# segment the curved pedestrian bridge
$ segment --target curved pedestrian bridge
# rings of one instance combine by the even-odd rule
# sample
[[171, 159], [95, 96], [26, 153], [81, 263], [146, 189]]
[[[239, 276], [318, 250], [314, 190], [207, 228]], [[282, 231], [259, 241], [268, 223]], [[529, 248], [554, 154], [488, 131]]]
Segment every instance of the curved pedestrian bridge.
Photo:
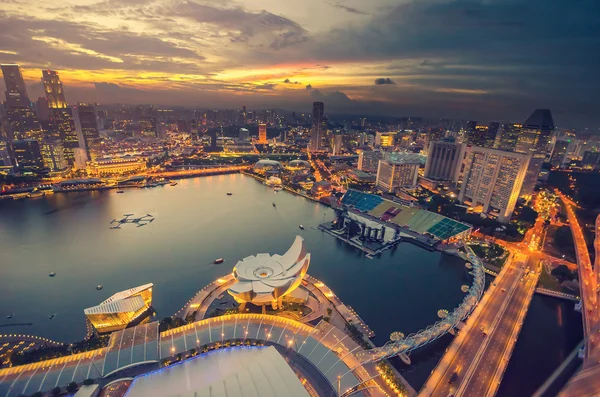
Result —
[[47, 391], [57, 386], [63, 387], [73, 381], [79, 383], [88, 378], [96, 379], [114, 375], [127, 368], [143, 364], [155, 363], [158, 369], [160, 360], [172, 360], [180, 354], [184, 356], [193, 349], [198, 352], [203, 350], [230, 346], [234, 342], [256, 342], [284, 346], [305, 358], [327, 379], [334, 389], [344, 391], [351, 389], [364, 382], [369, 383], [376, 374], [374, 367], [362, 367], [357, 357], [363, 350], [344, 332], [323, 321], [315, 327], [282, 317], [258, 314], [232, 314], [203, 320], [160, 333], [156, 322], [113, 333], [107, 347], [87, 352], [0, 370], [0, 397], [15, 397], [21, 395], [29, 395], [37, 391]]

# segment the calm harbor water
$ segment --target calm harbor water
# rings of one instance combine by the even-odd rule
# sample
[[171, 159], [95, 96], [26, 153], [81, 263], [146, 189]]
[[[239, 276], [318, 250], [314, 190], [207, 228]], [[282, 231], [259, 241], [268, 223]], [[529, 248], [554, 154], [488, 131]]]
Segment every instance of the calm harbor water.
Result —
[[[261, 252], [284, 253], [297, 233], [304, 237], [311, 256], [309, 273], [328, 284], [344, 302], [354, 308], [376, 333], [375, 343], [383, 345], [392, 331], [414, 332], [437, 320], [437, 311], [442, 308], [452, 310], [463, 298], [460, 286], [471, 282], [461, 260], [436, 252], [428, 252], [406, 242], [372, 260], [365, 258], [362, 253], [317, 230], [317, 224], [333, 218], [333, 211], [323, 206], [285, 192], [277, 193], [251, 178], [239, 174], [182, 180], [177, 186], [127, 190], [123, 195], [112, 191], [59, 194], [34, 200], [0, 201], [0, 333], [24, 333], [44, 336], [55, 340], [70, 341], [81, 339], [85, 334], [83, 309], [97, 304], [116, 292], [149, 282], [155, 283], [153, 304], [160, 318], [172, 315], [205, 285], [230, 271], [237, 260]], [[578, 341], [582, 329], [571, 305], [548, 298], [536, 297], [532, 306], [535, 316], [528, 315], [515, 355], [524, 364], [532, 351], [545, 364], [543, 371], [526, 363], [515, 369], [512, 360], [505, 378], [508, 395], [520, 395], [518, 385], [529, 381], [529, 389], [536, 387], [524, 371], [535, 371], [542, 381]], [[404, 375], [418, 390], [452, 338], [448, 337], [412, 355], [413, 365], [403, 370]], [[125, 213], [152, 214], [156, 219], [152, 224], [139, 228], [131, 224], [122, 226], [121, 230], [110, 230], [109, 222]], [[220, 265], [211, 264], [213, 260], [222, 257], [226, 261]], [[10, 313], [15, 313], [13, 320], [4, 319]], [[103, 284], [104, 290], [96, 291], [97, 284]], [[49, 272], [57, 272], [56, 278], [48, 277]], [[51, 313], [58, 313], [53, 320], [47, 319]], [[32, 323], [17, 326], [13, 323]], [[298, 230], [301, 223], [306, 230]]]

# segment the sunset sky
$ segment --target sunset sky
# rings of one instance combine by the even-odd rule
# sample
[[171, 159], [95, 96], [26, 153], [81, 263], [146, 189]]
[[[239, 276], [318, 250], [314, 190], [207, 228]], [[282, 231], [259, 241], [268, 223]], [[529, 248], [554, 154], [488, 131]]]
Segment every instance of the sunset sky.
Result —
[[275, 107], [307, 111], [312, 100], [323, 99], [327, 110], [406, 116], [411, 115], [522, 121], [535, 108], [551, 108], [559, 124], [596, 127], [600, 124], [598, 108], [600, 84], [600, 7], [595, 0], [251, 0], [204, 1], [200, 0], [67, 0], [61, 1], [3, 0], [0, 9], [0, 62], [21, 64], [33, 100], [41, 93], [41, 68], [58, 69], [70, 102], [85, 100], [104, 102], [175, 104], [203, 107]]

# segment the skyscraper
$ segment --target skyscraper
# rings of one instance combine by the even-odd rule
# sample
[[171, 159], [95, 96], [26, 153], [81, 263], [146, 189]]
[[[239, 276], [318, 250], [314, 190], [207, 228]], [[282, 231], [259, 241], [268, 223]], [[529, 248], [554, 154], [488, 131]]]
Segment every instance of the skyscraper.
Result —
[[15, 64], [2, 64], [0, 67], [2, 71], [6, 88], [5, 94], [6, 98], [5, 106], [9, 124], [11, 139], [22, 139], [31, 138], [41, 141], [43, 133], [38, 119], [27, 94], [25, 83], [19, 66]]
[[405, 159], [401, 160], [379, 160], [376, 181], [376, 186], [388, 193], [394, 192], [396, 188], [405, 187], [411, 187], [416, 185], [418, 174], [418, 170], [420, 166], [420, 162], [414, 159]]
[[61, 81], [57, 72], [53, 70], [42, 70], [42, 81], [45, 91], [47, 101], [49, 109], [66, 108], [67, 106], [63, 90], [63, 86]]
[[512, 151], [516, 149], [517, 142], [521, 133], [522, 125], [513, 123], [508, 123], [502, 125], [496, 140], [495, 147], [501, 150]]
[[25, 139], [23, 140], [15, 140], [13, 143], [14, 152], [18, 168], [21, 173], [39, 175], [44, 173], [45, 169], [43, 160], [40, 149], [40, 143], [34, 139]]
[[532, 156], [522, 188], [520, 195], [527, 197], [532, 194], [544, 161], [549, 143], [554, 129], [555, 128], [550, 110], [546, 109], [536, 109], [523, 125], [521, 134], [518, 139], [515, 152], [531, 154]]
[[431, 142], [429, 147], [424, 176], [428, 178], [443, 180], [449, 180], [457, 182], [460, 169], [464, 155], [464, 150], [466, 145], [456, 142], [454, 138], [445, 138], [444, 140]]
[[46, 96], [46, 102], [49, 109], [50, 121], [50, 130], [48, 134], [49, 138], [61, 140], [65, 158], [71, 165], [74, 161], [74, 149], [79, 147], [75, 125], [73, 118], [72, 109], [68, 108], [64, 95], [62, 83], [57, 72], [52, 70], [42, 70], [42, 81]]
[[565, 161], [566, 155], [570, 144], [570, 140], [558, 139], [555, 143], [550, 160], [551, 165], [554, 167], [560, 167]]
[[383, 159], [382, 153], [379, 151], [364, 150], [360, 152], [357, 166], [358, 170], [369, 172], [377, 172], [379, 160]]
[[81, 103], [72, 109], [78, 138], [80, 146], [85, 147], [89, 158], [90, 154], [90, 149], [93, 144], [98, 141], [99, 137], [97, 122], [96, 106], [92, 103]]
[[465, 166], [462, 183], [458, 200], [468, 202], [473, 208], [481, 207], [482, 212], [496, 216], [499, 222], [508, 223], [511, 217], [525, 178], [532, 154], [524, 154], [479, 147], [471, 147], [466, 149]]
[[258, 126], [258, 143], [261, 144], [267, 144], [267, 133], [266, 124], [262, 123], [261, 122]]
[[324, 102], [314, 102], [313, 105], [312, 119], [311, 132], [311, 137], [309, 146], [309, 150], [316, 151], [322, 150], [322, 143], [325, 133], [325, 129], [323, 125], [324, 109]]
[[68, 168], [68, 164], [65, 158], [65, 153], [62, 141], [58, 139], [43, 139], [41, 146], [41, 153], [44, 164], [47, 169], [51, 172], [62, 172]]

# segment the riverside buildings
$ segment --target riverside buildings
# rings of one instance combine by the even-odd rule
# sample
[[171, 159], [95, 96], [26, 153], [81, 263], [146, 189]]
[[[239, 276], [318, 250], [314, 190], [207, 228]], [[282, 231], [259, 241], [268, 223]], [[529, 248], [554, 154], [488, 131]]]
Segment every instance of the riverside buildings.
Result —
[[459, 201], [468, 202], [473, 207], [491, 215], [496, 216], [499, 222], [507, 223], [510, 219], [524, 182], [532, 154], [510, 152], [480, 147], [472, 147], [467, 149], [465, 161], [465, 167], [459, 197]]

